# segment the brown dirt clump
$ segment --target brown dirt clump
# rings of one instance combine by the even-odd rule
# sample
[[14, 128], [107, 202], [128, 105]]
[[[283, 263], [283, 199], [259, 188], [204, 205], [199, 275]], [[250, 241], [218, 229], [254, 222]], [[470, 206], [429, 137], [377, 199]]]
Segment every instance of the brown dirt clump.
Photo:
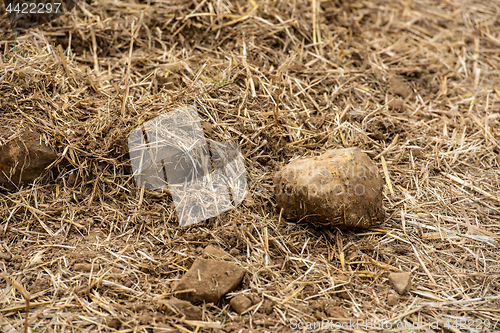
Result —
[[58, 156], [42, 141], [43, 139], [40, 134], [26, 130], [12, 139], [8, 139], [11, 135], [0, 132], [0, 137], [9, 140], [0, 145], [0, 188], [12, 190], [18, 189], [24, 185], [28, 185], [38, 178], [46, 173], [46, 168], [56, 161]]
[[247, 297], [244, 295], [238, 295], [234, 297], [230, 300], [230, 305], [233, 310], [239, 314], [241, 314], [253, 305], [252, 300], [251, 300]]
[[189, 271], [184, 274], [173, 290], [176, 297], [188, 301], [192, 303], [209, 302], [215, 303], [223, 296], [229, 292], [234, 290], [240, 283], [245, 273], [244, 269], [235, 264], [223, 261], [207, 259], [197, 259], [193, 264]]
[[367, 155], [357, 148], [330, 150], [318, 157], [295, 160], [281, 169], [275, 176], [274, 180], [276, 201], [278, 209], [282, 211], [284, 217], [291, 220], [308, 222], [321, 226], [351, 228], [367, 228], [384, 219], [385, 214], [382, 204], [383, 181], [376, 166]]

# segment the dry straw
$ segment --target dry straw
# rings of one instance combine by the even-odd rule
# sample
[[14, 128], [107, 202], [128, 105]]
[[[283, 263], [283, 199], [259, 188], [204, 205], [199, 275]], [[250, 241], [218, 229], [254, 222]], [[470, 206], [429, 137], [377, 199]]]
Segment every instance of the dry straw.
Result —
[[[32, 332], [66, 332], [97, 331], [143, 332], [154, 326], [154, 331], [215, 332], [220, 327], [276, 332], [294, 320], [305, 322], [344, 318], [406, 324], [438, 322], [441, 328], [459, 318], [474, 320], [474, 327], [491, 323], [489, 331], [499, 331], [500, 285], [500, 206], [499, 138], [500, 128], [500, 32], [497, 18], [500, 7], [497, 1], [321, 1], [238, 1], [194, 1], [163, 2], [81, 1], [74, 11], [51, 23], [15, 36], [6, 29], [7, 17], [0, 17], [0, 144], [7, 144], [26, 131], [36, 131], [61, 157], [35, 185], [0, 195], [0, 332], [19, 332], [28, 326]], [[127, 154], [126, 135], [143, 122], [175, 107], [196, 104], [207, 136], [216, 141], [237, 140], [244, 155], [251, 196], [239, 207], [192, 228], [179, 229], [170, 197], [166, 191], [136, 189]], [[271, 177], [280, 166], [293, 159], [320, 154], [331, 148], [358, 146], [372, 157], [387, 180], [384, 202], [388, 217], [377, 228], [361, 231], [323, 230], [284, 221], [274, 206]], [[173, 296], [172, 287], [208, 243], [232, 252], [248, 272], [238, 292], [252, 294], [256, 305], [240, 318], [229, 308], [228, 301], [202, 305], [203, 319], [195, 321], [164, 313], [160, 302]], [[390, 272], [411, 272], [413, 287], [392, 306], [386, 303], [391, 290], [386, 278]]]

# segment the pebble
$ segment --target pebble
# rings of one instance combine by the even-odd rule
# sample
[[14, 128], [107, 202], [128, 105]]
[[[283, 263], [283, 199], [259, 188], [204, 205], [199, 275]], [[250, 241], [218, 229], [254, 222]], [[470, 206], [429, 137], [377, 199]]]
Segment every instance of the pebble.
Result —
[[244, 295], [238, 295], [234, 297], [230, 300], [230, 305], [234, 311], [241, 315], [241, 314], [253, 305], [252, 301]]

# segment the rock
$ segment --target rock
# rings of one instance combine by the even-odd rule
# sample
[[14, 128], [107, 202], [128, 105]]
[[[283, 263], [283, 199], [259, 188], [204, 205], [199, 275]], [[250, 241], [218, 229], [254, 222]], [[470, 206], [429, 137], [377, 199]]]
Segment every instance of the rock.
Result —
[[[40, 135], [35, 132], [25, 131], [21, 137], [12, 140], [3, 145], [0, 145], [0, 186], [8, 190], [16, 190], [17, 187], [31, 183], [37, 178], [46, 172], [45, 168], [55, 161], [58, 156], [46, 145], [40, 142]], [[2, 137], [4, 133], [0, 133], [0, 137]]]
[[209, 245], [204, 249], [203, 253], [203, 257], [207, 259], [230, 260], [234, 259], [229, 255], [229, 254], [222, 250], [218, 248], [211, 245]]
[[174, 293], [178, 298], [189, 301], [192, 303], [211, 302], [216, 302], [225, 294], [233, 290], [239, 285], [243, 278], [245, 271], [242, 267], [232, 263], [224, 261], [201, 259], [197, 259], [188, 271], [183, 276], [174, 288]]
[[410, 273], [404, 272], [402, 273], [393, 273], [389, 274], [388, 278], [390, 284], [393, 288], [398, 294], [402, 295], [409, 291], [411, 287], [411, 277]]
[[166, 301], [161, 301], [160, 311], [164, 311], [168, 315], [172, 316], [176, 314], [180, 314], [185, 315], [186, 319], [191, 320], [202, 320], [202, 310], [198, 307], [194, 305], [187, 301], [173, 298]]
[[234, 311], [241, 315], [241, 314], [253, 305], [252, 301], [244, 295], [237, 295], [231, 299], [230, 304]]
[[382, 204], [383, 181], [378, 169], [368, 156], [358, 148], [341, 149], [329, 150], [321, 156], [296, 160], [283, 167], [274, 177], [275, 195], [278, 211], [283, 208], [283, 217], [289, 220], [302, 221], [323, 226], [353, 228], [367, 228], [384, 219], [385, 214]]
[[387, 305], [392, 306], [397, 305], [398, 303], [399, 298], [398, 297], [394, 292], [390, 292], [387, 297]]
[[232, 248], [229, 252], [229, 254], [235, 256], [240, 254], [241, 252], [240, 250], [236, 248]]

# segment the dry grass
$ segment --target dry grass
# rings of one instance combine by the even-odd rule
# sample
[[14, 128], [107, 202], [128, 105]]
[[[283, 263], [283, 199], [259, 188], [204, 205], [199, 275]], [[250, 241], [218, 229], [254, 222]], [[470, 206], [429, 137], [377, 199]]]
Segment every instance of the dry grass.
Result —
[[[35, 186], [0, 196], [0, 253], [13, 255], [11, 260], [0, 259], [0, 332], [19, 332], [28, 324], [33, 332], [112, 331], [113, 317], [121, 320], [121, 332], [145, 332], [154, 325], [182, 332], [217, 331], [213, 323], [232, 323], [234, 330], [282, 332], [289, 330], [290, 320], [319, 321], [330, 316], [397, 323], [439, 322], [440, 328], [458, 318], [475, 320], [473, 327], [483, 327], [488, 318], [492, 327], [472, 331], [500, 332], [500, 255], [498, 251], [500, 232], [500, 111], [500, 51], [499, 4], [494, 1], [303, 1], [192, 1], [158, 2], [82, 1], [74, 11], [47, 25], [15, 37], [5, 27], [5, 15], [0, 20], [0, 108], [1, 144], [13, 139], [24, 128], [36, 129], [62, 158]], [[170, 199], [164, 191], [136, 191], [127, 154], [126, 135], [140, 123], [177, 106], [196, 104], [208, 136], [217, 141], [237, 140], [243, 151], [252, 199], [231, 211], [191, 228], [179, 229]], [[317, 229], [284, 221], [274, 206], [271, 179], [277, 167], [295, 158], [320, 154], [329, 148], [358, 146], [372, 157], [386, 177], [385, 205], [388, 215], [379, 227], [360, 232]], [[195, 323], [161, 314], [156, 300], [171, 297], [171, 287], [207, 244], [241, 251], [238, 260], [248, 271], [240, 291], [275, 303], [272, 315], [261, 314], [260, 304], [241, 317], [230, 310], [227, 301], [205, 305], [203, 322]], [[412, 271], [413, 288], [394, 308], [386, 304], [388, 272]], [[30, 300], [29, 318], [26, 318], [24, 293]]]

